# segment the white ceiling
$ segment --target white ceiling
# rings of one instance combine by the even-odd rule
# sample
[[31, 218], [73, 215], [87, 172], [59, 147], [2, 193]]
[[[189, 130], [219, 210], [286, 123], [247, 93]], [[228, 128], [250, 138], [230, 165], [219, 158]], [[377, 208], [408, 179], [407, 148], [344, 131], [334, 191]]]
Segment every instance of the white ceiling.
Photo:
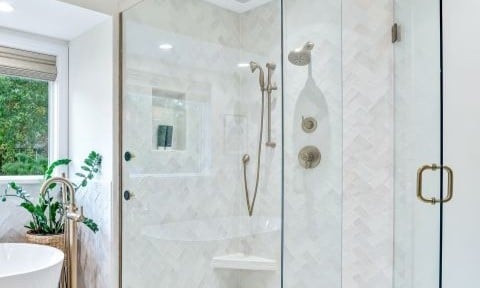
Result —
[[216, 5], [229, 10], [233, 11], [237, 13], [243, 13], [256, 8], [269, 2], [273, 0], [205, 0], [203, 1], [209, 2]]
[[75, 38], [96, 25], [108, 19], [109, 16], [93, 11], [54, 0], [0, 0], [5, 1], [11, 4], [15, 10], [10, 13], [4, 13], [0, 12], [0, 27], [4, 27], [65, 40], [71, 40]]

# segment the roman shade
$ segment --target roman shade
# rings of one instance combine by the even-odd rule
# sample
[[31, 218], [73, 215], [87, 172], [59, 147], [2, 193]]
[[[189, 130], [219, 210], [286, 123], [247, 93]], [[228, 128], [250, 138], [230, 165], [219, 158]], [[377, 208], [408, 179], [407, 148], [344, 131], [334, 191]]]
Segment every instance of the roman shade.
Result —
[[0, 46], [0, 74], [24, 77], [42, 80], [53, 81], [57, 78], [56, 56], [54, 56], [28, 51], [2, 46]]

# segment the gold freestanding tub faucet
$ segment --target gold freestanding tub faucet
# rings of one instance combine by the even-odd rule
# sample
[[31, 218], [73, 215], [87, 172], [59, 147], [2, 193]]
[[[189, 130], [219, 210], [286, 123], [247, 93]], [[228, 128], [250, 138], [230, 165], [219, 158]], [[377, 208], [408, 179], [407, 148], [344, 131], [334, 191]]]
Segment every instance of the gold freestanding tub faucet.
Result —
[[65, 246], [65, 254], [67, 264], [65, 268], [67, 281], [67, 288], [77, 288], [78, 283], [77, 278], [78, 249], [77, 246], [77, 222], [81, 222], [85, 219], [83, 213], [83, 206], [79, 209], [77, 208], [75, 200], [75, 189], [73, 184], [66, 177], [53, 177], [44, 182], [40, 190], [41, 195], [45, 194], [51, 184], [55, 183], [62, 184], [62, 196], [65, 214], [64, 222]]

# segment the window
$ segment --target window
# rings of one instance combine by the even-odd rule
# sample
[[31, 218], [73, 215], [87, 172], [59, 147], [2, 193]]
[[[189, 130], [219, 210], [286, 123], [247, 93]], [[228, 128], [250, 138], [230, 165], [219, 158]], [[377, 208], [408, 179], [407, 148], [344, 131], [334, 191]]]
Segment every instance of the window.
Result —
[[[43, 171], [48, 164], [58, 159], [68, 157], [68, 43], [63, 41], [6, 29], [0, 29], [0, 185], [13, 181], [24, 184], [40, 184], [43, 178]], [[68, 173], [67, 169], [60, 171]]]
[[4, 176], [33, 175], [42, 175], [48, 165], [48, 153], [49, 149], [48, 140], [48, 124], [49, 82], [47, 81], [3, 75], [0, 75], [0, 175]]

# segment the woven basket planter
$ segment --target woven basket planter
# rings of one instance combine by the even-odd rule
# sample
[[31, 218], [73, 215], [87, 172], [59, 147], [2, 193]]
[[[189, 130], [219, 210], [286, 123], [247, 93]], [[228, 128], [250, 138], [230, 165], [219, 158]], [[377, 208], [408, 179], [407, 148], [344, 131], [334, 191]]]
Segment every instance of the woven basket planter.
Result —
[[35, 244], [45, 245], [56, 248], [64, 252], [65, 254], [65, 237], [63, 233], [62, 234], [52, 235], [44, 235], [32, 234], [28, 232], [26, 234], [26, 240], [28, 243]]
[[[56, 248], [62, 251], [66, 256], [65, 243], [65, 234], [47, 235], [42, 235], [34, 234], [27, 232], [25, 238], [27, 243], [35, 244], [44, 245]], [[67, 266], [67, 258], [65, 255], [65, 258], [60, 281], [59, 288], [68, 288], [67, 271], [68, 267]]]

